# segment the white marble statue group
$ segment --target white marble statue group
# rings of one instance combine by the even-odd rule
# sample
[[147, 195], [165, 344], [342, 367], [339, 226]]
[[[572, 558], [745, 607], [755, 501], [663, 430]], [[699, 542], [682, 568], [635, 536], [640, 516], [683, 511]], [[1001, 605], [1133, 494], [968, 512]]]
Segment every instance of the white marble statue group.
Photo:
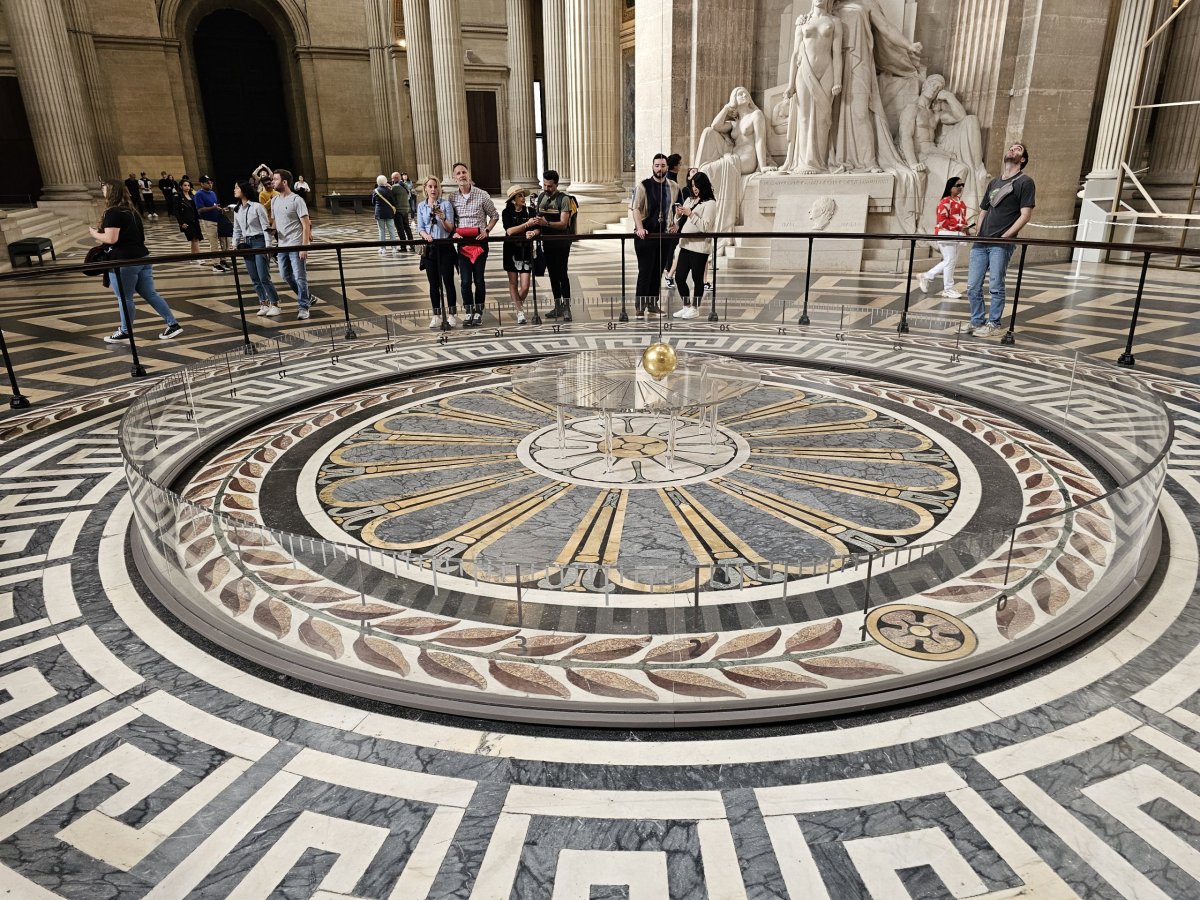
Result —
[[[910, 41], [885, 15], [878, 0], [811, 0], [811, 10], [797, 17], [784, 88], [769, 121], [745, 87], [734, 87], [730, 100], [700, 137], [695, 164], [709, 175], [718, 201], [718, 221], [722, 230], [732, 229], [739, 221], [739, 210], [746, 183], [765, 174], [799, 176], [888, 173], [894, 177], [893, 231], [932, 233], [934, 208], [948, 178], [957, 177], [965, 180], [964, 201], [975, 209], [987, 180], [979, 123], [947, 88], [941, 75], [924, 75], [920, 43]], [[786, 155], [779, 165], [769, 151], [773, 131], [780, 136], [786, 131]]]

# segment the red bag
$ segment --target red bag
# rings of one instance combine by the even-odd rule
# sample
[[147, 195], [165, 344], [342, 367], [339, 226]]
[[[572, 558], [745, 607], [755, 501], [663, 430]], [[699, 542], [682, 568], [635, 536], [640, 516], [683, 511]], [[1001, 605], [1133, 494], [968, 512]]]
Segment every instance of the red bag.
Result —
[[[474, 241], [466, 241], [460, 247], [460, 253], [473, 263], [484, 253], [485, 245], [479, 243]], [[460, 227], [456, 229], [456, 235], [462, 237], [470, 239], [479, 235], [481, 230], [475, 227]]]

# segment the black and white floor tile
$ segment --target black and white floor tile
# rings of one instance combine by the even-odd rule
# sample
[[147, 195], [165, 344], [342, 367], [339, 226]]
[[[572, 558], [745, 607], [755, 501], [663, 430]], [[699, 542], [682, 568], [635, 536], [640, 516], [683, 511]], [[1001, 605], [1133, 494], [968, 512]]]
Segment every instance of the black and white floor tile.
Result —
[[[38, 394], [36, 408], [5, 417], [0, 455], [0, 895], [22, 898], [60, 897], [629, 898], [1188, 898], [1200, 895], [1200, 399], [1188, 353], [1195, 342], [1186, 284], [1163, 287], [1152, 340], [1137, 361], [1175, 416], [1176, 437], [1161, 511], [1165, 540], [1157, 568], [1140, 600], [1105, 630], [1026, 673], [922, 705], [798, 724], [679, 732], [568, 730], [443, 717], [321, 691], [240, 660], [184, 628], [148, 594], [131, 561], [128, 536], [133, 511], [117, 443], [117, 422], [137, 389], [124, 376], [125, 359], [84, 345], [112, 316], [93, 289], [68, 298], [13, 298], [15, 349]], [[1119, 269], [1106, 287], [1094, 283], [1072, 312], [1048, 300], [1033, 306], [1076, 347], [1111, 352], [1124, 342], [1105, 326], [1105, 294], [1134, 277]], [[237, 342], [236, 319], [230, 317], [154, 360], [159, 372]], [[580, 278], [612, 279], [611, 260], [580, 267]], [[193, 334], [213, 309], [200, 298]], [[1032, 278], [1045, 292], [1060, 272]], [[200, 276], [179, 275], [179, 294]], [[47, 331], [63, 339], [47, 351]]]

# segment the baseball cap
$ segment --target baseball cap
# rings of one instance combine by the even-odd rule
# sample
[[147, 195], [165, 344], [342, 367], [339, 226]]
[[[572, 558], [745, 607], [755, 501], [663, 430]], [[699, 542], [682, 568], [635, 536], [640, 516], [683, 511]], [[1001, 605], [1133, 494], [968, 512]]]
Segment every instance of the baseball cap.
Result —
[[210, 175], [205, 174], [200, 176], [199, 182], [210, 182], [213, 180]]

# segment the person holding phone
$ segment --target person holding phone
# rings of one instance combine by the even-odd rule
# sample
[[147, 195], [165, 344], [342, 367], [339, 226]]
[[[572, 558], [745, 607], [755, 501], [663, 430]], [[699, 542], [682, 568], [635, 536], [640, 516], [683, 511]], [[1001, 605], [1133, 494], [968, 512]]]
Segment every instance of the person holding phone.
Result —
[[[429, 295], [433, 314], [429, 327], [433, 329], [441, 328], [444, 322], [449, 329], [457, 325], [457, 296], [454, 280], [457, 256], [453, 244], [426, 244], [421, 264], [429, 284]], [[449, 200], [441, 196], [441, 186], [438, 177], [428, 176], [423, 183], [425, 198], [419, 205], [417, 211], [418, 232], [425, 242], [450, 239], [456, 231], [455, 208]]]
[[[556, 170], [550, 169], [543, 172], [543, 190], [536, 200], [537, 216], [532, 225], [542, 230], [544, 235], [567, 235], [572, 229], [573, 202], [569, 196], [558, 190], [559, 174]], [[559, 318], [568, 323], [572, 321], [571, 304], [571, 291], [568, 267], [572, 243], [566, 239], [542, 241], [546, 264], [546, 270], [550, 280], [554, 303], [553, 308], [546, 316], [551, 319]]]

